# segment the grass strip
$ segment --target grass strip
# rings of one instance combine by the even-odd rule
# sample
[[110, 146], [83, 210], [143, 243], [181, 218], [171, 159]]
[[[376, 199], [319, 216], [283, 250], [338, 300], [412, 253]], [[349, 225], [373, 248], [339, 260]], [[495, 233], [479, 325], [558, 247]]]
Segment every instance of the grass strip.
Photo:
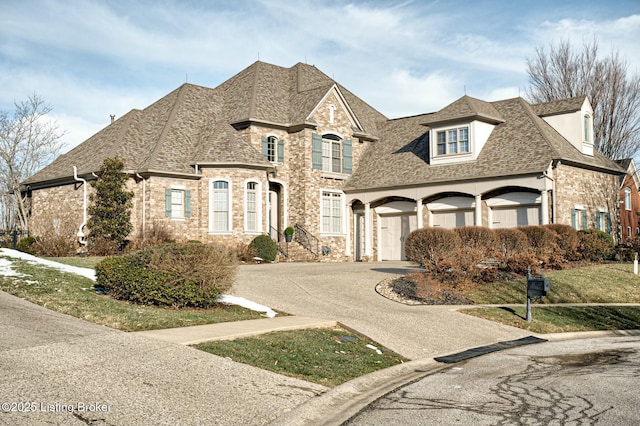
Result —
[[[610, 263], [548, 272], [543, 275], [550, 280], [551, 290], [541, 303], [640, 303], [640, 277], [633, 274], [633, 264]], [[524, 303], [526, 299], [526, 278], [517, 280], [491, 283], [479, 285], [475, 288], [464, 291], [464, 295], [477, 304], [503, 304]]]
[[[214, 341], [193, 345], [198, 349], [260, 368], [323, 385], [329, 387], [333, 387], [368, 373], [404, 362], [407, 359], [360, 335], [340, 329], [311, 329], [270, 333], [254, 337], [238, 339], [231, 341]], [[381, 354], [366, 345], [372, 345], [381, 350]]]
[[75, 274], [62, 272], [55, 269], [33, 264], [20, 260], [13, 260], [13, 269], [25, 276], [20, 277], [0, 278], [0, 290], [40, 305], [49, 309], [113, 328], [125, 331], [136, 331], [179, 327], [262, 318], [261, 314], [235, 305], [223, 305], [210, 309], [175, 309], [152, 306], [137, 305], [96, 294], [92, 289], [93, 281]]
[[640, 307], [618, 306], [569, 306], [565, 307], [532, 305], [532, 322], [526, 322], [526, 307], [481, 308], [467, 309], [460, 311], [467, 314], [542, 334], [583, 331], [604, 330], [625, 330], [640, 329]]

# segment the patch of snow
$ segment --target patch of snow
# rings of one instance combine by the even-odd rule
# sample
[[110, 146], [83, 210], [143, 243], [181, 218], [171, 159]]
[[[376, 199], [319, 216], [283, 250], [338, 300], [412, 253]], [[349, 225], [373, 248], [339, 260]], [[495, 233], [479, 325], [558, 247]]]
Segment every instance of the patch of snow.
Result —
[[0, 258], [0, 274], [6, 277], [13, 276], [17, 277], [26, 276], [23, 274], [19, 273], [12, 269], [12, 262], [6, 259], [2, 258]]
[[60, 270], [60, 271], [72, 273], [88, 278], [95, 281], [95, 273], [94, 269], [77, 267], [39, 258], [30, 254], [6, 248], [2, 248], [0, 251], [0, 255], [24, 260], [30, 263], [40, 264]]
[[267, 307], [256, 303], [241, 297], [229, 295], [222, 295], [218, 297], [218, 301], [222, 303], [232, 304], [241, 306], [245, 308], [259, 312], [264, 312], [267, 317], [272, 318], [276, 316], [276, 312], [271, 309]]
[[[72, 273], [86, 277], [94, 281], [96, 280], [95, 273], [93, 269], [72, 266], [44, 259], [19, 251], [10, 249], [2, 248], [0, 251], [0, 256], [6, 256], [12, 258], [25, 260], [27, 262], [40, 264], [60, 270], [60, 271]], [[218, 297], [218, 302], [242, 306], [245, 308], [259, 312], [264, 312], [267, 317], [272, 318], [276, 316], [276, 312], [270, 308], [251, 301], [241, 297], [229, 295], [222, 295]], [[26, 276], [23, 274], [19, 274], [11, 268], [12, 262], [4, 258], [0, 258], [0, 273], [5, 276]]]

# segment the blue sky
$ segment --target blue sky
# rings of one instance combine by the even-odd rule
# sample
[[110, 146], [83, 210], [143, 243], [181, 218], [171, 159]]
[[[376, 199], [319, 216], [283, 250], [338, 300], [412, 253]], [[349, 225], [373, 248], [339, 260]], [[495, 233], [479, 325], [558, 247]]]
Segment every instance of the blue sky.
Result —
[[144, 108], [185, 82], [214, 87], [258, 60], [289, 67], [300, 61], [316, 66], [390, 118], [436, 111], [465, 94], [490, 101], [524, 95], [527, 87], [526, 59], [534, 57], [536, 47], [547, 47], [550, 43], [568, 39], [577, 47], [597, 36], [602, 54], [615, 49], [628, 60], [631, 72], [640, 71], [640, 1], [611, 0], [607, 2], [586, 0], [492, 1], [364, 1], [246, 0], [230, 1], [146, 0], [4, 0], [0, 8], [0, 110], [13, 111], [13, 102], [23, 100], [35, 92], [54, 108], [50, 115], [67, 133], [64, 138], [68, 150], [109, 124], [109, 114], [121, 116], [133, 108]]

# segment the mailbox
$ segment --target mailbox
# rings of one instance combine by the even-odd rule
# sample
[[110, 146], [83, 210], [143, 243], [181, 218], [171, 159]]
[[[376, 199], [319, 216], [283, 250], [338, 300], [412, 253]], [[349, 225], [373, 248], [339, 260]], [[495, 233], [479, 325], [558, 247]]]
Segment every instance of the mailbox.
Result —
[[533, 277], [529, 277], [527, 280], [527, 297], [538, 296], [546, 296], [548, 291], [550, 291], [550, 283], [549, 279], [538, 276]]

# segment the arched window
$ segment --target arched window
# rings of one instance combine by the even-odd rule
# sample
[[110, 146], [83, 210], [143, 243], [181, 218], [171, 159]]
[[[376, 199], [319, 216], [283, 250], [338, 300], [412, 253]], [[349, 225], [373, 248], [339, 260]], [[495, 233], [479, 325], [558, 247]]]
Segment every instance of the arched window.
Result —
[[322, 135], [322, 170], [332, 172], [342, 172], [342, 155], [341, 140], [338, 136], [331, 134]]
[[348, 174], [352, 173], [353, 161], [353, 152], [352, 141], [348, 139], [343, 139], [339, 136], [334, 134], [327, 134], [321, 135], [313, 132], [312, 137], [312, 169], [321, 170], [325, 172], [340, 173], [344, 173]]

